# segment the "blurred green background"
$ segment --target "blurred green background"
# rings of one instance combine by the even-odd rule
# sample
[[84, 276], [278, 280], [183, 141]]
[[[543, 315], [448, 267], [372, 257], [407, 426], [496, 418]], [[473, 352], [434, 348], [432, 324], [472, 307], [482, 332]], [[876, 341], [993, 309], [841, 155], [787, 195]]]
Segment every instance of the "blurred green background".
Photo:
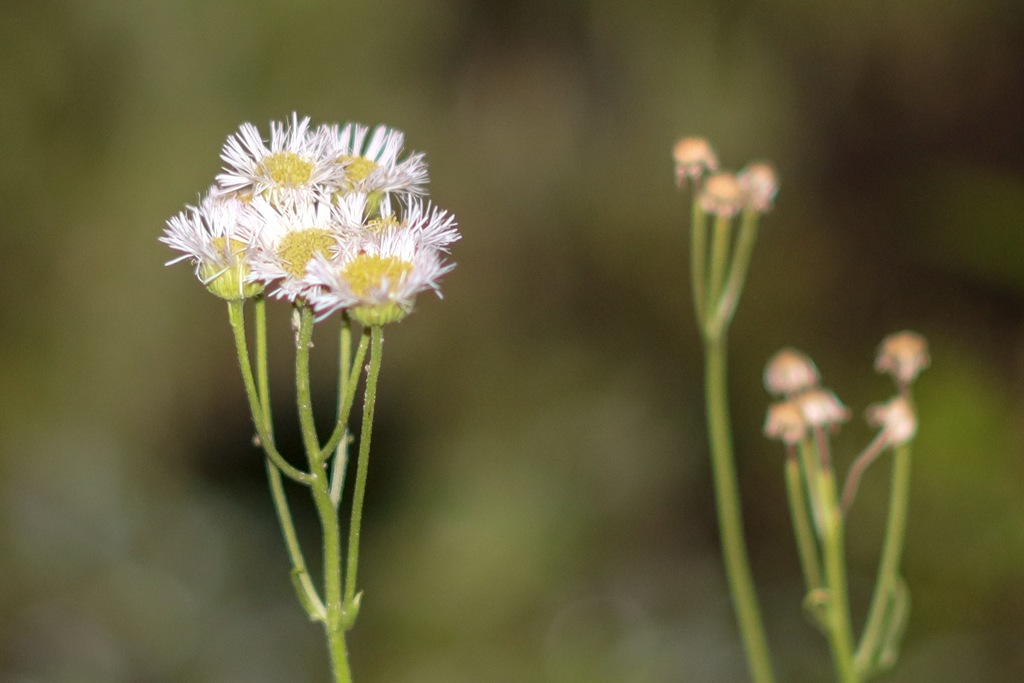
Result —
[[[463, 233], [442, 301], [424, 296], [416, 314], [387, 332], [361, 567], [363, 611], [349, 642], [358, 683], [725, 683], [744, 680], [744, 668], [721, 568], [703, 429], [700, 354], [689, 298], [685, 195], [674, 188], [670, 147], [684, 133], [709, 136], [729, 169], [760, 157], [774, 160], [783, 181], [776, 211], [766, 218], [731, 339], [733, 412], [752, 560], [781, 681], [830, 680], [826, 643], [800, 614], [801, 586], [783, 490], [780, 447], [761, 438], [763, 362], [782, 345], [796, 345], [816, 359], [827, 381], [856, 412], [893, 392], [871, 369], [875, 345], [888, 332], [911, 327], [930, 338], [934, 363], [916, 387], [921, 415], [905, 565], [914, 605], [901, 662], [886, 681], [1024, 681], [1024, 17], [1019, 0], [781, 1], [458, 0], [351, 2], [20, 0], [0, 5], [0, 592], [0, 680], [16, 682], [325, 681], [323, 637], [296, 604], [233, 354], [225, 308], [157, 241], [165, 222], [212, 182], [224, 138], [246, 120], [262, 128], [296, 110], [318, 122], [385, 122], [406, 131], [408, 147], [428, 153], [433, 201], [457, 214]], [[863, 620], [885, 517], [887, 466], [870, 470], [850, 519], [848, 549], [855, 622]], [[284, 446], [295, 445], [287, 311], [273, 308], [276, 409]], [[318, 396], [325, 415], [332, 409], [332, 330], [317, 336]], [[838, 434], [835, 456], [845, 465], [871, 435], [858, 419]], [[308, 542], [316, 543], [315, 519], [305, 507], [298, 514]]]

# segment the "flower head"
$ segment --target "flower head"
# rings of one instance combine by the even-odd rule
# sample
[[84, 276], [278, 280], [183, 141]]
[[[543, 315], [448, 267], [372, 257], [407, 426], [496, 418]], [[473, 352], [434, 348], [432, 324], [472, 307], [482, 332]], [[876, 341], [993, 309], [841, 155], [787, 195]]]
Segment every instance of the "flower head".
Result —
[[309, 301], [321, 318], [339, 309], [346, 309], [353, 319], [368, 327], [400, 321], [412, 310], [415, 298], [421, 291], [432, 290], [440, 296], [439, 279], [454, 266], [441, 261], [438, 250], [421, 244], [413, 231], [390, 228], [379, 234], [370, 234], [363, 239], [347, 242], [337, 258], [329, 259], [319, 253], [309, 264], [305, 282], [309, 287]]
[[850, 411], [838, 398], [834, 392], [826, 389], [816, 388], [804, 392], [797, 397], [796, 401], [803, 414], [804, 419], [809, 426], [817, 428], [826, 427], [834, 427], [850, 419]]
[[339, 188], [341, 192], [361, 192], [371, 196], [371, 204], [395, 193], [411, 196], [423, 195], [429, 175], [423, 153], [414, 153], [400, 162], [398, 158], [404, 147], [404, 134], [400, 131], [384, 126], [378, 126], [371, 132], [367, 126], [348, 122], [343, 128], [336, 125], [320, 127], [320, 133], [328, 143], [327, 154], [344, 167], [344, 177]]
[[718, 170], [718, 157], [706, 139], [698, 137], [683, 137], [673, 147], [677, 185], [682, 186], [688, 178], [696, 181], [706, 172], [713, 172]]
[[779, 187], [777, 174], [773, 166], [766, 162], [755, 162], [748, 165], [738, 173], [737, 180], [743, 194], [745, 207], [760, 213], [766, 213], [772, 209]]
[[253, 262], [251, 279], [278, 286], [272, 295], [293, 301], [307, 289], [304, 279], [308, 265], [316, 254], [327, 256], [336, 251], [347, 230], [354, 231], [355, 226], [345, 224], [339, 217], [342, 213], [327, 201], [277, 204], [260, 197], [254, 200], [243, 219], [245, 227], [253, 234], [253, 240], [257, 247], [257, 254]]
[[913, 382], [916, 378], [930, 363], [927, 341], [923, 336], [911, 331], [901, 331], [887, 336], [880, 344], [876, 358], [875, 371], [889, 373], [900, 386], [906, 386]]
[[915, 412], [909, 400], [903, 396], [898, 396], [887, 402], [870, 406], [867, 412], [867, 420], [872, 426], [882, 428], [885, 434], [887, 445], [896, 446], [909, 442], [916, 435], [917, 427], [917, 420]]
[[728, 173], [717, 173], [707, 178], [702, 188], [698, 199], [701, 209], [706, 213], [727, 218], [734, 216], [743, 207], [744, 195], [735, 175]]
[[784, 348], [772, 356], [766, 365], [764, 373], [764, 385], [770, 394], [784, 396], [790, 396], [817, 386], [820, 382], [820, 374], [814, 362], [805, 354], [793, 348]]
[[190, 258], [194, 262], [196, 275], [210, 292], [226, 300], [236, 300], [254, 297], [263, 291], [263, 284], [249, 281], [255, 250], [251, 237], [240, 225], [240, 218], [246, 209], [245, 204], [236, 198], [218, 192], [216, 188], [212, 188], [198, 206], [190, 206], [167, 221], [167, 227], [159, 240], [184, 254], [169, 261], [168, 265]]
[[340, 184], [345, 176], [344, 164], [340, 164], [327, 152], [328, 140], [322, 133], [309, 131], [310, 118], [306, 117], [300, 120], [294, 113], [289, 123], [271, 122], [269, 146], [265, 143], [256, 127], [249, 123], [243, 124], [238, 131], [227, 139], [220, 158], [226, 163], [223, 172], [217, 176], [217, 182], [224, 191], [252, 197], [265, 197], [274, 202], [291, 202], [308, 200]]
[[767, 412], [763, 432], [766, 437], [780, 440], [789, 445], [794, 445], [798, 443], [806, 436], [808, 429], [808, 424], [800, 405], [794, 400], [781, 401], [770, 405]]

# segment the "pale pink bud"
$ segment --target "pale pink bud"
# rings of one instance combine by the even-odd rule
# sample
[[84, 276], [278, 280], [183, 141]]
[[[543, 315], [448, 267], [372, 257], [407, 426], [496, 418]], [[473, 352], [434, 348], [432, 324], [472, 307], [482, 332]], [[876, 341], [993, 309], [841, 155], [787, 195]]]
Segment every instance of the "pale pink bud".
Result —
[[698, 137], [686, 137], [679, 140], [673, 148], [673, 156], [676, 167], [676, 178], [678, 186], [682, 186], [687, 178], [696, 180], [706, 172], [712, 172], [718, 169], [718, 157], [706, 139]]
[[915, 412], [908, 399], [903, 396], [898, 396], [885, 403], [876, 404], [869, 407], [867, 411], [867, 420], [872, 426], [882, 428], [885, 432], [888, 445], [895, 446], [909, 442], [916, 435], [917, 427], [917, 421]]
[[789, 445], [794, 445], [800, 442], [806, 435], [808, 426], [800, 406], [794, 401], [785, 401], [770, 405], [767, 412], [763, 432], [766, 437], [780, 440]]
[[850, 412], [832, 391], [825, 389], [811, 389], [801, 394], [796, 400], [808, 425], [812, 427], [832, 427], [847, 421], [850, 416]]
[[772, 356], [767, 363], [764, 372], [764, 385], [768, 392], [774, 395], [791, 395], [819, 385], [820, 380], [820, 374], [814, 363], [808, 356], [793, 348], [784, 348]]
[[766, 213], [773, 208], [774, 201], [779, 189], [777, 174], [773, 166], [766, 162], [756, 162], [747, 165], [737, 176], [737, 180], [743, 193], [745, 206], [760, 213]]
[[923, 369], [927, 368], [930, 363], [927, 342], [923, 336], [911, 331], [902, 331], [887, 336], [881, 343], [876, 357], [875, 366], [876, 371], [890, 373], [899, 385], [904, 386], [912, 383]]
[[699, 200], [701, 209], [706, 213], [728, 218], [736, 214], [743, 207], [743, 194], [735, 176], [728, 173], [718, 173], [707, 178], [701, 190]]

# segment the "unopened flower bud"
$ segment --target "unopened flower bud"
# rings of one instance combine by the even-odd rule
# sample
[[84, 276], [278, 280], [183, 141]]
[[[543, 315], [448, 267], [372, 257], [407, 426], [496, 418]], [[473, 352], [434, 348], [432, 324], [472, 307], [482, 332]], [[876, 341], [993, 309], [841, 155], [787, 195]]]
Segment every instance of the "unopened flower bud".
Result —
[[712, 172], [718, 169], [718, 157], [706, 139], [698, 137], [686, 137], [679, 140], [673, 148], [673, 156], [676, 166], [676, 175], [677, 185], [682, 186], [687, 178], [696, 179], [702, 176], [706, 172]]
[[893, 446], [901, 445], [910, 441], [916, 435], [917, 427], [917, 420], [915, 412], [909, 401], [903, 396], [898, 396], [887, 402], [870, 406], [867, 411], [867, 420], [872, 426], [882, 428], [885, 432], [888, 445]]
[[800, 442], [806, 435], [808, 426], [800, 406], [794, 401], [784, 401], [770, 405], [767, 412], [763, 432], [766, 437], [780, 440], [789, 445], [794, 445]]
[[728, 173], [719, 173], [709, 177], [704, 184], [699, 197], [701, 209], [706, 213], [728, 218], [736, 214], [743, 207], [743, 194], [735, 176]]
[[812, 427], [832, 427], [849, 420], [850, 412], [832, 391], [825, 389], [812, 389], [801, 394], [796, 400], [808, 425]]
[[876, 357], [875, 366], [876, 371], [890, 373], [899, 386], [905, 386], [913, 382], [923, 369], [927, 368], [930, 362], [926, 338], [916, 333], [909, 331], [902, 331], [887, 336], [881, 343]]
[[777, 174], [773, 166], [766, 162], [755, 162], [748, 165], [738, 173], [737, 180], [743, 193], [745, 206], [759, 213], [766, 213], [773, 208], [774, 200], [779, 188]]
[[764, 373], [764, 385], [768, 392], [774, 395], [789, 396], [819, 385], [820, 379], [820, 373], [812, 360], [805, 354], [793, 348], [784, 348], [772, 356], [766, 365]]

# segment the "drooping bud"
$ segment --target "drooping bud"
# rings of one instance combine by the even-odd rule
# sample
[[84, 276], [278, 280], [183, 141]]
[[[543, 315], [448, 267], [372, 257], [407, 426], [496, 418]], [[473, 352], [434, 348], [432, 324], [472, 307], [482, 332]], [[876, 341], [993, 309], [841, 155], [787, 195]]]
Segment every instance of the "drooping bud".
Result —
[[902, 388], [914, 381], [923, 369], [927, 368], [930, 363], [927, 341], [923, 336], [911, 331], [901, 331], [887, 336], [880, 344], [876, 358], [875, 367], [876, 371], [890, 374]]
[[800, 406], [793, 400], [775, 403], [770, 405], [767, 412], [763, 432], [766, 437], [780, 440], [789, 445], [796, 445], [807, 435], [808, 425]]
[[695, 137], [684, 137], [677, 142], [673, 149], [673, 156], [675, 163], [677, 185], [681, 187], [685, 182], [687, 178], [695, 180], [701, 177], [704, 173], [718, 171], [718, 157], [705, 138]]
[[787, 347], [779, 351], [771, 357], [766, 365], [764, 373], [764, 386], [770, 394], [780, 396], [790, 396], [819, 385], [820, 381], [820, 374], [814, 362], [805, 354], [795, 349]]
[[766, 213], [773, 208], [775, 197], [780, 189], [777, 174], [773, 166], [766, 162], [755, 162], [749, 164], [737, 174], [737, 180], [743, 193], [745, 206], [759, 213]]
[[734, 216], [743, 207], [743, 194], [735, 176], [728, 173], [718, 173], [707, 178], [702, 188], [698, 199], [701, 209], [706, 213], [727, 218]]
[[887, 402], [870, 406], [867, 411], [867, 420], [872, 426], [882, 428], [886, 435], [887, 444], [891, 446], [903, 445], [913, 439], [917, 430], [917, 420], [915, 412], [909, 400], [903, 396], [898, 396]]
[[834, 392], [826, 389], [812, 389], [800, 395], [796, 400], [808, 425], [812, 427], [833, 427], [849, 420], [850, 411], [837, 397]]

